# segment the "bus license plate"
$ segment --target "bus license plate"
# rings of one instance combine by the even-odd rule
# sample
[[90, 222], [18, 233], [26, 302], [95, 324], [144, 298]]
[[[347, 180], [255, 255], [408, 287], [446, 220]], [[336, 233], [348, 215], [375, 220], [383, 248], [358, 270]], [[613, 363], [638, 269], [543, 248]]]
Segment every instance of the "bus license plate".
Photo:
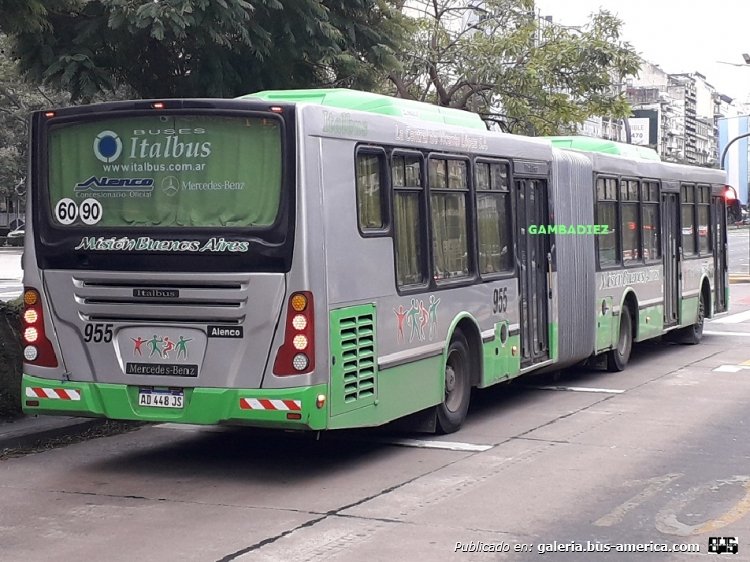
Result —
[[139, 406], [170, 408], [183, 408], [183, 400], [184, 398], [182, 392], [154, 392], [141, 390], [139, 393]]

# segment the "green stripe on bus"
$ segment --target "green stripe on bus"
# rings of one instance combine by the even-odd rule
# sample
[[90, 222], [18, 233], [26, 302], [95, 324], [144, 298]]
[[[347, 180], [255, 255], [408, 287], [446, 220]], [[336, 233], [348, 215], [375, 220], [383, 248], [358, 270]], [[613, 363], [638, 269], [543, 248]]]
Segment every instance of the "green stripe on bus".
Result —
[[443, 401], [444, 385], [444, 359], [443, 354], [378, 371], [378, 399], [371, 404], [330, 417], [328, 429], [375, 426], [383, 424], [436, 405]]
[[261, 91], [238, 98], [248, 100], [259, 99], [274, 103], [306, 103], [342, 109], [354, 110], [383, 115], [407, 117], [427, 122], [459, 126], [486, 131], [487, 127], [481, 117], [476, 113], [399, 98], [374, 93], [338, 88], [326, 89], [280, 90]]
[[[208, 425], [219, 424], [230, 424], [280, 428], [321, 430], [326, 428], [327, 408], [316, 408], [317, 395], [327, 395], [326, 385], [280, 389], [184, 388], [184, 407], [180, 409], [138, 406], [139, 387], [117, 384], [69, 382], [39, 378], [24, 374], [22, 379], [23, 409], [26, 414], [51, 414], [90, 417], [104, 417], [123, 420], [182, 423]], [[243, 399], [301, 401], [300, 420], [287, 419], [288, 410], [242, 409], [239, 401]], [[81, 400], [69, 400], [28, 397], [26, 388], [78, 390]], [[27, 400], [39, 401], [39, 406], [27, 406]]]
[[[504, 346], [501, 342], [500, 332], [502, 323], [499, 323], [496, 329], [496, 336], [494, 340], [484, 344], [483, 349], [484, 362], [483, 379], [478, 386], [484, 388], [503, 381], [512, 379], [520, 374], [520, 334], [508, 337]], [[515, 354], [512, 352], [515, 347]]]
[[697, 319], [697, 313], [699, 296], [697, 295], [690, 297], [682, 297], [680, 304], [680, 325], [687, 326], [693, 325]]
[[659, 336], [663, 333], [664, 313], [664, 306], [661, 304], [643, 308], [638, 311], [637, 341], [641, 341]]
[[549, 350], [549, 356], [551, 360], [557, 361], [558, 357], [559, 341], [559, 337], [558, 324], [552, 322], [548, 324]]
[[628, 144], [604, 139], [582, 136], [548, 136], [543, 138], [549, 140], [553, 146], [560, 148], [617, 155], [635, 159], [654, 161], [661, 161], [660, 157], [656, 151], [647, 147]]

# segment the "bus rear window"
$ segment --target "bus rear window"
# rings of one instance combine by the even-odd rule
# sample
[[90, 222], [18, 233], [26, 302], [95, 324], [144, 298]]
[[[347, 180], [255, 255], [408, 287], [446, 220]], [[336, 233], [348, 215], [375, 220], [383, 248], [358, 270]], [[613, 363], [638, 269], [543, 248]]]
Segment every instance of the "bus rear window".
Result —
[[195, 115], [191, 116], [159, 114], [56, 125], [49, 131], [47, 188], [53, 225], [60, 227], [82, 228], [111, 227], [123, 228], [164, 227], [195, 227], [266, 228], [273, 226], [279, 212], [282, 175], [282, 142], [280, 121], [274, 118]]

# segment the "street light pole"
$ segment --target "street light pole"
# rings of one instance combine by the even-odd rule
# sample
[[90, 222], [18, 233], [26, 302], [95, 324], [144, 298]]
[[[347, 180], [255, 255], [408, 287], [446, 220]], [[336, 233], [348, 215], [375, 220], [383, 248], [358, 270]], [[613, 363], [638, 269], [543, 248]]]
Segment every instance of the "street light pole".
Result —
[[750, 137], [750, 133], [746, 133], [735, 137], [730, 141], [729, 141], [727, 145], [722, 152], [720, 163], [720, 166], [722, 170], [724, 169], [725, 159], [727, 153], [732, 144], [737, 141], [744, 138]]

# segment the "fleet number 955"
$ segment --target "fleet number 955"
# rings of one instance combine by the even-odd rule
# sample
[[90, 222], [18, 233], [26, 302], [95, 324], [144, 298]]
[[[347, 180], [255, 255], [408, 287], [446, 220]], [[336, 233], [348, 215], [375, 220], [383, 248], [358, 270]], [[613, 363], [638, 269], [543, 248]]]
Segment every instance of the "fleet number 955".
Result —
[[85, 325], [83, 333], [85, 342], [102, 343], [107, 343], [112, 341], [113, 333], [113, 324], [89, 323]]
[[493, 294], [493, 313], [501, 313], [507, 311], [508, 302], [507, 291], [507, 287], [502, 288], [498, 288], [494, 289]]

